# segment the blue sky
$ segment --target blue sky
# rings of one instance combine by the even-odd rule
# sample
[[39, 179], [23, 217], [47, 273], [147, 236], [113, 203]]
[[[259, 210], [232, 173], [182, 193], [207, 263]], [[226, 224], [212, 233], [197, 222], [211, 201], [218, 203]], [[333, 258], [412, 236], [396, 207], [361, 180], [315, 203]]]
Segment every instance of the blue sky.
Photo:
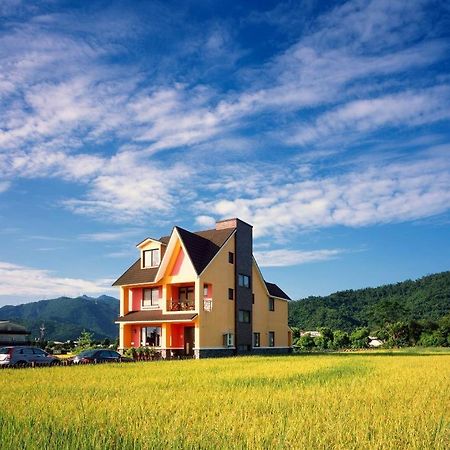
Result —
[[193, 230], [210, 228], [214, 220], [237, 216], [254, 225], [255, 253], [266, 279], [278, 283], [294, 298], [398, 281], [450, 269], [450, 9], [447, 1], [350, 1], [346, 2], [280, 1], [221, 2], [217, 1], [94, 1], [86, 2], [1, 0], [0, 9], [0, 305], [65, 295], [117, 293], [110, 285], [137, 257], [136, 243], [148, 236], [166, 235], [174, 224]]

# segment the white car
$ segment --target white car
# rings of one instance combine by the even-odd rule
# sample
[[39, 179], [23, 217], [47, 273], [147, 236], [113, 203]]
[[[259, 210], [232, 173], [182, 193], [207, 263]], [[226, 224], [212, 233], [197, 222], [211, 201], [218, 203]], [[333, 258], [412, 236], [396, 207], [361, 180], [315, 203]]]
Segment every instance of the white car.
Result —
[[59, 359], [49, 354], [43, 350], [37, 347], [25, 346], [16, 346], [14, 347], [4, 347], [0, 348], [0, 366], [8, 366], [23, 367], [35, 365], [48, 365], [53, 366], [59, 364]]

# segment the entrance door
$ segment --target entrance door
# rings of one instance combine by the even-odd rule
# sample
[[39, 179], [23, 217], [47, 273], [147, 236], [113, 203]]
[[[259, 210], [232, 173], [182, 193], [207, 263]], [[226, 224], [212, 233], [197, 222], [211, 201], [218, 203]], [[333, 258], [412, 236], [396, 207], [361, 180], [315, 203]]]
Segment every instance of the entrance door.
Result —
[[193, 356], [194, 352], [195, 334], [195, 327], [185, 327], [184, 330], [184, 352], [186, 356]]

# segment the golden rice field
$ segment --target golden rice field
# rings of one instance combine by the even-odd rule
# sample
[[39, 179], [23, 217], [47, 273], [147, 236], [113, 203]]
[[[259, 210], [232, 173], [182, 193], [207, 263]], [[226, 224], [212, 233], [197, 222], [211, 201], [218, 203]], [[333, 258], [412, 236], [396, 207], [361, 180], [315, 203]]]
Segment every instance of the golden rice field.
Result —
[[304, 355], [281, 357], [247, 357], [226, 359], [147, 362], [128, 364], [12, 370], [0, 370], [0, 449], [93, 449], [212, 448], [265, 449], [269, 448], [326, 449], [450, 449], [450, 354], [371, 354]]

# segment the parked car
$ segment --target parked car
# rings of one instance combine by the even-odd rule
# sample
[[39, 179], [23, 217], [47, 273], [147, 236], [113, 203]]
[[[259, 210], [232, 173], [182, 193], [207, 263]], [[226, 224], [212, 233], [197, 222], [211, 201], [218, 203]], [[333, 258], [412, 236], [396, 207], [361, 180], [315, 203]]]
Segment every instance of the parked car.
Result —
[[59, 359], [49, 354], [43, 350], [37, 347], [25, 346], [17, 346], [13, 347], [4, 347], [0, 348], [0, 366], [11, 366], [22, 367], [34, 365], [56, 365], [60, 363]]
[[74, 364], [87, 363], [94, 363], [117, 362], [132, 362], [133, 359], [123, 356], [116, 351], [111, 350], [107, 349], [93, 349], [89, 350], [86, 350], [75, 356], [72, 360]]

